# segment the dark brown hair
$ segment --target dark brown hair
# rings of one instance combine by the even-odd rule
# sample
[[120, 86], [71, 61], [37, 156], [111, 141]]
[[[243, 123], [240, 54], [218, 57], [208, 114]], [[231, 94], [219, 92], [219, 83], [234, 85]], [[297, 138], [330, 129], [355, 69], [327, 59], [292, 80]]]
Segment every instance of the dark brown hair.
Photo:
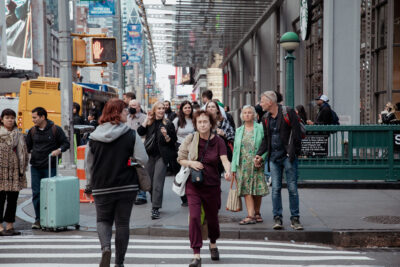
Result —
[[197, 121], [198, 117], [204, 114], [205, 115], [208, 117], [211, 125], [211, 131], [215, 128], [216, 124], [216, 120], [214, 118], [212, 114], [204, 110], [198, 110], [200, 111], [195, 112], [193, 116], [193, 125], [195, 130], [197, 131]]
[[119, 124], [120, 122], [120, 115], [127, 106], [127, 104], [122, 100], [115, 98], [113, 98], [108, 101], [105, 105], [100, 118], [99, 121], [100, 124], [105, 124], [103, 123], [109, 122], [112, 124]]
[[206, 109], [207, 111], [207, 108], [210, 103], [214, 103], [216, 107], [217, 111], [216, 116], [216, 120], [218, 121], [222, 121], [223, 119], [223, 117], [220, 111], [218, 103], [216, 100], [212, 100], [210, 101], [206, 104], [205, 110]]
[[191, 109], [191, 112], [189, 116], [192, 120], [193, 118], [193, 107], [191, 103], [191, 102], [186, 100], [186, 101], [181, 102], [178, 114], [178, 125], [180, 128], [184, 128], [186, 125], [186, 120], [185, 115], [183, 111], [183, 107], [187, 105], [190, 105]]
[[5, 115], [6, 116], [13, 116], [14, 118], [14, 127], [16, 127], [17, 126], [16, 121], [16, 113], [11, 109], [7, 109], [9, 108], [2, 110], [1, 116], [0, 125], [4, 125], [2, 121]]

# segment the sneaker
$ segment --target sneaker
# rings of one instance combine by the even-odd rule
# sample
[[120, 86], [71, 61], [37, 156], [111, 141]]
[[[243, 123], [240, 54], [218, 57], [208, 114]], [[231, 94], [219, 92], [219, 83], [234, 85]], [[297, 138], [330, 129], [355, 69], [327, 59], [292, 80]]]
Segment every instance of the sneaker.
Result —
[[275, 216], [274, 218], [274, 222], [273, 229], [275, 230], [279, 230], [283, 229], [282, 220], [283, 219], [279, 216]]
[[154, 219], [158, 219], [160, 218], [160, 214], [159, 209], [153, 208], [152, 210], [152, 214], [151, 217], [154, 221]]
[[35, 224], [32, 224], [32, 229], [41, 229], [40, 221], [38, 220], [33, 223]]
[[211, 246], [209, 243], [209, 248], [211, 256], [211, 259], [214, 261], [218, 261], [219, 259], [219, 253], [218, 248], [211, 248]]
[[142, 205], [147, 203], [147, 200], [145, 199], [139, 198], [135, 201], [135, 205]]
[[188, 207], [188, 202], [182, 202], [181, 205], [183, 207]]
[[189, 263], [189, 267], [201, 267], [201, 259], [194, 258], [190, 264]]
[[295, 217], [291, 218], [291, 227], [296, 230], [302, 230], [304, 229], [299, 220], [299, 217]]
[[102, 249], [102, 256], [101, 261], [99, 267], [108, 267], [110, 266], [111, 258], [111, 249], [108, 247], [106, 247]]

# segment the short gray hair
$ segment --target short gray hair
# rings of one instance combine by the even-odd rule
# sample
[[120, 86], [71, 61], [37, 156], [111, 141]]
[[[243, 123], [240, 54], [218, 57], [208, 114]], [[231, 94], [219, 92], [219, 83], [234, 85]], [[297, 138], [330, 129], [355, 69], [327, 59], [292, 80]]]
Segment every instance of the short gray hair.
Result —
[[275, 92], [273, 91], [267, 91], [263, 92], [261, 96], [263, 96], [271, 100], [272, 102], [277, 103], [277, 96]]
[[246, 109], [251, 109], [251, 110], [253, 113], [253, 119], [256, 120], [257, 120], [257, 115], [256, 111], [254, 107], [250, 105], [246, 105], [242, 107], [242, 112], [241, 110], [240, 118], [243, 122], [244, 118], [243, 120], [243, 111]]

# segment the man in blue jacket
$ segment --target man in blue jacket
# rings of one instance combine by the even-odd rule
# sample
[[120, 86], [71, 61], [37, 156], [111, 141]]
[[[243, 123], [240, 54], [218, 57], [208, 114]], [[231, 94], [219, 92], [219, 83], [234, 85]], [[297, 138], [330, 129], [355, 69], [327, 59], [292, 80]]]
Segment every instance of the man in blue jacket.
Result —
[[34, 126], [29, 131], [26, 139], [28, 151], [31, 155], [30, 163], [31, 165], [32, 200], [35, 212], [35, 222], [32, 226], [32, 229], [40, 229], [40, 183], [42, 178], [49, 178], [48, 167], [48, 157], [50, 153], [53, 157], [51, 163], [51, 176], [56, 176], [56, 157], [70, 148], [70, 144], [64, 132], [60, 127], [55, 125], [52, 121], [47, 119], [47, 113], [45, 109], [41, 107], [37, 107], [32, 110], [32, 119]]

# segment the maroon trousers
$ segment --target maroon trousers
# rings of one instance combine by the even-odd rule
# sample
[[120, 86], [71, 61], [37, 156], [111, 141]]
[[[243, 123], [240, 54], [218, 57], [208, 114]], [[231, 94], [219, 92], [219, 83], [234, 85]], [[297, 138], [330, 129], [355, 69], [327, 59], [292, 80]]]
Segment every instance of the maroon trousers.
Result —
[[203, 246], [201, 228], [201, 204], [203, 204], [208, 227], [208, 236], [211, 243], [215, 243], [220, 235], [220, 231], [218, 217], [218, 212], [221, 206], [221, 191], [220, 186], [195, 186], [188, 180], [186, 187], [186, 194], [188, 202], [190, 218], [189, 225], [189, 238], [194, 254], [200, 254], [200, 248]]

